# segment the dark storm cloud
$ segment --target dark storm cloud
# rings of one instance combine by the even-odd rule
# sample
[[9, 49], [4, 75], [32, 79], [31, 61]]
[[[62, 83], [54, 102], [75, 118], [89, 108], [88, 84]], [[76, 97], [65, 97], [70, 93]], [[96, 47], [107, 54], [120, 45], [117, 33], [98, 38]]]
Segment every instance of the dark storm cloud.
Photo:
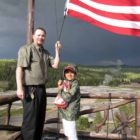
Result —
[[25, 43], [26, 39], [26, 29], [27, 11], [27, 3], [28, 2], [19, 0], [20, 1], [14, 0], [1, 0], [0, 7], [0, 50], [1, 48], [0, 54], [0, 58], [4, 59], [15, 58], [17, 57], [17, 52], [20, 46], [24, 43]]
[[[99, 65], [116, 64], [116, 66], [119, 61], [123, 64], [134, 65], [140, 65], [140, 54], [139, 56], [140, 48], [140, 41], [139, 37], [135, 37], [119, 35], [111, 33], [107, 31], [75, 18], [71, 17], [66, 17], [63, 28], [61, 36], [61, 40], [63, 47], [61, 51], [61, 60], [74, 63], [92, 65], [98, 64]], [[27, 4], [28, 0], [1, 0], [0, 9], [0, 47], [1, 51], [0, 54], [0, 58], [16, 58], [18, 49], [22, 45], [26, 42], [27, 12]], [[48, 50], [54, 54], [54, 44], [58, 37], [62, 26], [64, 9], [65, 4], [65, 0], [36, 0], [35, 11], [35, 27], [40, 26], [44, 26], [47, 30], [47, 38], [45, 46]]]

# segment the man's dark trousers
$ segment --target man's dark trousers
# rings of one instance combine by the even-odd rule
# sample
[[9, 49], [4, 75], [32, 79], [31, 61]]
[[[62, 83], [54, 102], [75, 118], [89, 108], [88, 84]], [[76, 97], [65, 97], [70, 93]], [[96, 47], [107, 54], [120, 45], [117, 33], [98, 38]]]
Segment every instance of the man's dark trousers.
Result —
[[22, 140], [41, 140], [43, 128], [45, 119], [46, 107], [46, 95], [45, 86], [41, 85], [37, 85], [39, 86], [25, 86], [25, 97], [23, 101], [23, 121], [21, 133], [22, 133]]

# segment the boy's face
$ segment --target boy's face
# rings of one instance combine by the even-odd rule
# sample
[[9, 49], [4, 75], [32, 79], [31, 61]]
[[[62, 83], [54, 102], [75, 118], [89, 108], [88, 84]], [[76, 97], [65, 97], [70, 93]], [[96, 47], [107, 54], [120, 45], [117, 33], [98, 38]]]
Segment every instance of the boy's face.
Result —
[[69, 70], [65, 71], [65, 78], [68, 80], [74, 80], [75, 78], [75, 73]]

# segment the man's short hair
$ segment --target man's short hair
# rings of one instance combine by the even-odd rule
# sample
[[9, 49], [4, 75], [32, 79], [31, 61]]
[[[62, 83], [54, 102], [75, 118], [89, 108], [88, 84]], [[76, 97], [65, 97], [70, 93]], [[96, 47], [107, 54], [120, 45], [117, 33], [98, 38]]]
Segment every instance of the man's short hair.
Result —
[[46, 30], [45, 29], [41, 27], [37, 27], [34, 31], [35, 34], [36, 30], [40, 30], [44, 31], [45, 35], [46, 34]]

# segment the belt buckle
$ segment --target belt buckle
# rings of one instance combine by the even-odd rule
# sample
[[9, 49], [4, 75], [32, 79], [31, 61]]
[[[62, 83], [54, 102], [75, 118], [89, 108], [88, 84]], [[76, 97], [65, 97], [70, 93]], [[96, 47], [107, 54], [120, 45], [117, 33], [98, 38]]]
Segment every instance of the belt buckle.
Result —
[[35, 87], [31, 87], [31, 92], [30, 94], [32, 101], [35, 97], [35, 92], [36, 88]]

